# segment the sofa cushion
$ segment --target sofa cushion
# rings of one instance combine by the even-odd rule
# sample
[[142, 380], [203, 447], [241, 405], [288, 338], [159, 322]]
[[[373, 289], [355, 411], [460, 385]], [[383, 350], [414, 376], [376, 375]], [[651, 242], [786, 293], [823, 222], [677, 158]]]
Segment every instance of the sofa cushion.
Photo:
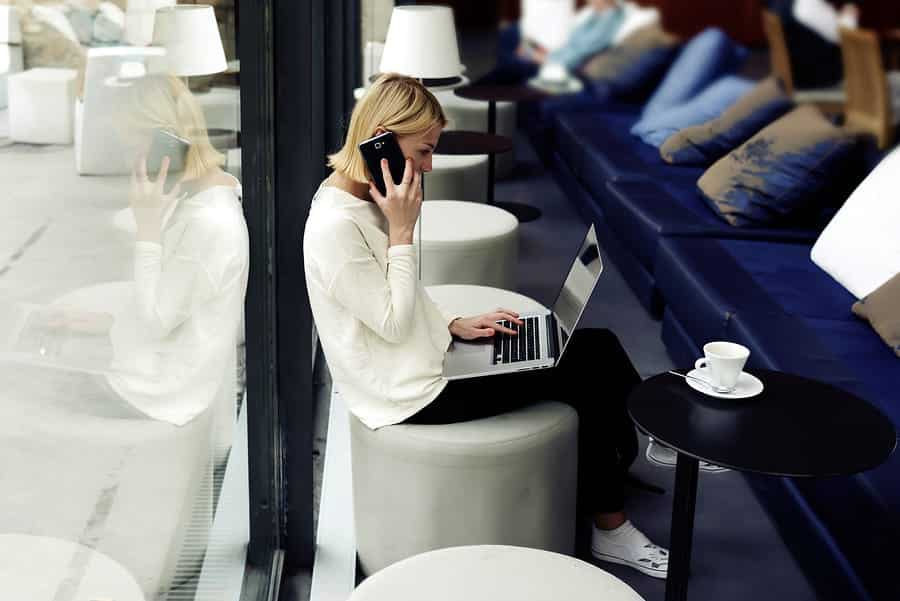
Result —
[[814, 107], [807, 105], [795, 109], [759, 132], [737, 149], [714, 164], [698, 181], [698, 185], [711, 207], [727, 222], [738, 227], [777, 224], [797, 216], [816, 202], [821, 192], [836, 180], [846, 161], [850, 160], [855, 141], [848, 133], [832, 124]]
[[673, 164], [709, 165], [740, 145], [764, 127], [787, 112], [793, 106], [778, 79], [771, 77], [760, 83], [718, 117], [702, 124], [683, 129], [667, 139], [661, 148], [661, 155], [664, 160]]
[[897, 234], [900, 221], [900, 205], [896, 198], [900, 165], [900, 151], [895, 150], [885, 158], [881, 162], [852, 194], [822, 233], [812, 250], [811, 256], [813, 261], [857, 298], [861, 298], [868, 295], [900, 271], [900, 238]]
[[609, 94], [619, 97], [636, 97], [659, 81], [677, 53], [677, 39], [664, 31], [659, 25], [651, 25], [634, 32], [621, 43], [598, 54], [581, 67], [581, 71], [596, 95]]
[[670, 137], [682, 129], [704, 123], [718, 117], [753, 87], [752, 81], [736, 76], [724, 76], [709, 85], [695, 97], [681, 104], [651, 114], [638, 121], [630, 132], [639, 137], [646, 143], [659, 148]]
[[747, 53], [745, 49], [737, 45], [723, 32], [716, 28], [709, 28], [692, 38], [681, 51], [660, 85], [645, 105], [642, 116], [649, 116], [659, 111], [682, 103], [692, 98], [711, 83], [723, 75], [734, 72], [744, 60]]
[[854, 314], [867, 320], [873, 328], [895, 353], [900, 357], [900, 272], [883, 285], [864, 298], [853, 304], [852, 309]]

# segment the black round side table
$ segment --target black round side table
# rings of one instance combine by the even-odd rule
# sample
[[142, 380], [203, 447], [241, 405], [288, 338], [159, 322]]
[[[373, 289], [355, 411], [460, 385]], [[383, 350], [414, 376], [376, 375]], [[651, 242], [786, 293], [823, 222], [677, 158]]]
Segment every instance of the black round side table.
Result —
[[798, 376], [770, 370], [748, 370], [762, 381], [765, 387], [759, 396], [742, 399], [721, 399], [694, 391], [682, 378], [669, 374], [660, 374], [641, 383], [629, 397], [628, 410], [637, 426], [655, 439], [678, 452], [670, 541], [670, 556], [665, 601], [684, 601], [687, 597], [687, 584], [696, 498], [699, 460], [738, 470], [776, 476], [815, 477], [849, 475], [874, 468], [888, 458], [895, 448], [897, 432], [888, 418], [869, 403], [847, 392], [827, 384]]
[[[517, 102], [538, 100], [550, 94], [527, 85], [473, 84], [453, 90], [456, 95], [470, 100], [488, 101], [488, 134], [496, 134], [496, 103], [500, 101]], [[542, 214], [540, 210], [525, 204], [512, 202], [493, 203], [493, 193], [495, 166], [495, 156], [489, 155], [489, 190], [488, 203], [504, 208], [517, 217], [520, 222], [528, 222], [538, 219]]]

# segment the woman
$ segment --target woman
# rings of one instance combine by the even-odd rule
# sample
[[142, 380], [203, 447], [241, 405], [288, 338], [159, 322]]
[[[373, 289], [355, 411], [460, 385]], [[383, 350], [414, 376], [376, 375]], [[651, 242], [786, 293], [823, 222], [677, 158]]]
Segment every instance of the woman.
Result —
[[[653, 544], [627, 520], [623, 511], [623, 478], [637, 451], [636, 436], [623, 407], [626, 394], [640, 380], [614, 336], [607, 331], [577, 331], [561, 364], [555, 369], [448, 382], [442, 375], [443, 358], [453, 336], [467, 340], [491, 337], [497, 332], [516, 333], [496, 323], [504, 318], [521, 325], [516, 312], [507, 309], [468, 318], [446, 315], [433, 303], [416, 277], [417, 267], [412, 233], [422, 205], [421, 176], [431, 170], [432, 154], [447, 120], [437, 99], [416, 80], [393, 74], [382, 75], [354, 108], [343, 148], [328, 158], [333, 171], [316, 192], [304, 233], [304, 261], [309, 297], [319, 336], [333, 376], [354, 415], [372, 429], [399, 423], [453, 423], [504, 413], [520, 406], [552, 398], [569, 403], [579, 412], [579, 509], [593, 513], [592, 548], [598, 559], [629, 565], [651, 576], [665, 578], [668, 552]], [[383, 196], [371, 182], [357, 144], [384, 131], [394, 132], [407, 161], [402, 181], [392, 185], [386, 162], [382, 167], [388, 189]], [[604, 378], [596, 379], [597, 364], [609, 371]]]

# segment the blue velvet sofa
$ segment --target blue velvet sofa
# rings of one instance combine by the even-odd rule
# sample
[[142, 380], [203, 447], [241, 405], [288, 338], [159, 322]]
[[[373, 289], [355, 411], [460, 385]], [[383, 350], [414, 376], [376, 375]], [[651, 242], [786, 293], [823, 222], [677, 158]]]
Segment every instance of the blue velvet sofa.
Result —
[[[871, 142], [862, 140], [826, 198], [819, 199], [816, 210], [773, 228], [735, 228], [718, 217], [701, 198], [696, 183], [703, 169], [667, 165], [656, 150], [628, 132], [640, 114], [641, 102], [634, 98], [623, 99], [590, 90], [573, 98], [557, 98], [520, 110], [521, 123], [565, 195], [586, 221], [593, 222], [605, 249], [643, 303], [663, 324], [663, 340], [678, 365], [691, 365], [706, 341], [723, 338], [746, 344], [752, 351], [750, 366], [794, 373], [840, 386], [870, 401], [900, 425], [900, 362], [873, 330], [851, 314], [852, 296], [809, 260], [811, 245], [842, 202], [882, 157]], [[811, 480], [746, 476], [823, 600], [900, 600], [900, 580], [893, 575], [893, 543], [900, 540], [900, 456], [894, 455], [881, 467], [853, 477]]]

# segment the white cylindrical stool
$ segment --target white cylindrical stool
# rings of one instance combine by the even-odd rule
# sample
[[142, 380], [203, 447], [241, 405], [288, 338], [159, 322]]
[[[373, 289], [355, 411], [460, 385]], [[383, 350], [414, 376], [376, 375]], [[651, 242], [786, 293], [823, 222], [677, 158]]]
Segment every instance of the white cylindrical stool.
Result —
[[[449, 121], [447, 130], [458, 130], [488, 132], [488, 103], [483, 101], [475, 101], [457, 96], [453, 90], [435, 91], [435, 95], [441, 104]], [[496, 133], [510, 138], [514, 137], [516, 130], [516, 104], [512, 102], [501, 101], [496, 103]], [[515, 165], [514, 152], [499, 153], [495, 158], [495, 177], [499, 179], [506, 177], [513, 171]]]
[[145, 601], [145, 596], [132, 575], [123, 566], [106, 555], [82, 545], [58, 538], [20, 534], [0, 534], [0, 600], [54, 601], [61, 598], [73, 601], [115, 600], [120, 601]]
[[434, 154], [432, 161], [432, 171], [424, 176], [425, 200], [462, 200], [478, 202], [485, 202], [487, 195], [488, 173], [488, 155], [450, 155]]
[[521, 601], [643, 601], [642, 597], [625, 583], [606, 572], [588, 563], [565, 555], [529, 548], [495, 545], [478, 545], [443, 549], [421, 554], [397, 563], [365, 580], [353, 593], [348, 601], [490, 601], [510, 600]]
[[421, 253], [422, 280], [425, 285], [448, 284], [476, 284], [514, 290], [518, 253], [518, 221], [511, 213], [496, 207], [472, 202], [435, 200], [422, 204], [421, 217], [416, 230], [414, 239], [418, 242], [419, 226], [422, 232]]
[[[395, 425], [372, 431], [351, 415], [350, 419], [355, 523], [358, 553], [363, 571], [369, 575], [393, 563], [422, 552], [451, 546], [479, 544], [510, 544], [570, 553], [574, 550], [578, 416], [569, 405], [549, 401], [495, 417], [447, 425]], [[479, 286], [452, 285], [428, 287], [428, 295], [446, 311], [462, 315], [485, 313], [501, 306], [520, 311], [537, 311], [543, 307], [530, 298], [509, 291]]]

